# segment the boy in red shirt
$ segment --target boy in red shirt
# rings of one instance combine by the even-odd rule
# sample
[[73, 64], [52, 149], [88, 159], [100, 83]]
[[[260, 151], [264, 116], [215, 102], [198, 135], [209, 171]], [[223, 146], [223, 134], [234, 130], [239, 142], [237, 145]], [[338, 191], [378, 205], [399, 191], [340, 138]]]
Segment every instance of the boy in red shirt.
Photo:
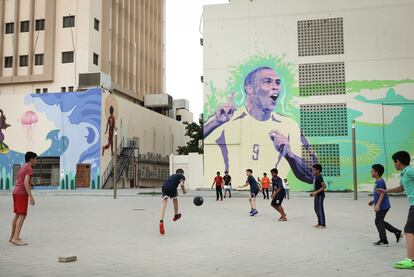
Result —
[[28, 205], [29, 199], [31, 206], [35, 205], [35, 201], [31, 191], [33, 168], [35, 166], [37, 159], [37, 154], [32, 152], [27, 152], [25, 155], [25, 163], [20, 169], [17, 176], [16, 181], [15, 187], [13, 191], [13, 196], [14, 210], [15, 216], [12, 222], [12, 226], [11, 235], [9, 241], [13, 244], [19, 246], [23, 246], [28, 244], [20, 239], [20, 233], [25, 219], [27, 214]]
[[220, 200], [223, 201], [223, 195], [222, 191], [223, 183], [223, 179], [221, 175], [220, 177], [220, 172], [217, 172], [217, 176], [215, 177], [211, 188], [213, 188], [214, 185], [216, 185], [216, 201], [218, 201], [220, 195]]
[[269, 198], [269, 190], [270, 180], [267, 176], [267, 173], [263, 173], [263, 177], [260, 182], [262, 185], [262, 191], [264, 199], [266, 199], [266, 196], [268, 200]]

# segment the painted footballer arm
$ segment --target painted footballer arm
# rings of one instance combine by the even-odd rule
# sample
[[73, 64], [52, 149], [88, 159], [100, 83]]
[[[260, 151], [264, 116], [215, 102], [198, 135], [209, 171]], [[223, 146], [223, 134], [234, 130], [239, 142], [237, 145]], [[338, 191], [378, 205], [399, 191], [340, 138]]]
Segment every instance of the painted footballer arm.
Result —
[[[313, 183], [313, 177], [310, 171], [302, 159], [296, 155], [291, 151], [290, 146], [289, 139], [279, 132], [274, 130], [269, 133], [270, 140], [272, 140], [276, 150], [280, 153], [280, 155], [286, 159], [290, 166], [293, 172], [298, 179], [306, 183], [311, 184]], [[311, 152], [312, 160], [316, 162], [316, 156]]]
[[204, 138], [208, 137], [213, 131], [231, 119], [236, 109], [235, 105], [233, 104], [234, 94], [232, 94], [228, 102], [218, 108], [218, 109], [214, 116], [211, 117], [204, 126], [204, 130], [203, 128], [204, 134]]

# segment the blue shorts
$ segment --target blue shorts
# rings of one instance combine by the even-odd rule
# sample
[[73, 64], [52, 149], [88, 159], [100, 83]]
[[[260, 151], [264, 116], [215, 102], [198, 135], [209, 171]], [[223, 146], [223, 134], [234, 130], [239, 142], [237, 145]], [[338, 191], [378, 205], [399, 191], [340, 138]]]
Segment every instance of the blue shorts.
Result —
[[163, 187], [162, 190], [162, 198], [165, 199], [165, 198], [169, 198], [173, 199], [178, 197], [178, 193], [177, 189], [173, 190], [167, 189]]

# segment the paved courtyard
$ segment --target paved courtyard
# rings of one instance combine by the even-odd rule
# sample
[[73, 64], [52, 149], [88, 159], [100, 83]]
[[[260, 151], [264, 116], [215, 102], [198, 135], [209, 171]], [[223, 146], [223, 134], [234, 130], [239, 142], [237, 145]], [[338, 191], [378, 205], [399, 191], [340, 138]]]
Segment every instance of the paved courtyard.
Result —
[[[391, 243], [389, 248], [375, 248], [372, 244], [377, 238], [372, 210], [366, 205], [370, 197], [366, 194], [360, 195], [360, 201], [352, 201], [352, 194], [327, 194], [326, 204], [327, 230], [316, 230], [311, 226], [316, 222], [311, 198], [304, 194], [295, 194], [284, 204], [289, 222], [277, 222], [275, 212], [269, 207], [269, 200], [258, 199], [259, 215], [253, 218], [248, 216], [249, 209], [246, 197], [248, 193], [238, 192], [236, 197], [217, 203], [212, 192], [191, 192], [188, 196], [179, 198], [183, 217], [179, 222], [172, 223], [172, 204], [168, 205], [168, 217], [166, 221], [166, 236], [159, 236], [158, 229], [160, 196], [140, 195], [133, 191], [120, 191], [117, 201], [112, 199], [110, 191], [96, 192], [36, 192], [36, 206], [31, 208], [21, 237], [31, 243], [24, 247], [11, 246], [8, 241], [12, 201], [9, 193], [0, 193], [0, 276], [414, 276], [414, 271], [396, 271], [391, 266], [393, 262], [405, 257], [405, 240], [396, 245], [394, 237], [388, 236]], [[392, 198], [392, 208], [387, 220], [401, 228], [406, 218], [408, 207], [406, 198]], [[199, 193], [205, 197], [205, 204], [199, 208], [192, 204], [192, 197]], [[66, 264], [58, 263], [57, 257], [77, 255], [78, 261]]]

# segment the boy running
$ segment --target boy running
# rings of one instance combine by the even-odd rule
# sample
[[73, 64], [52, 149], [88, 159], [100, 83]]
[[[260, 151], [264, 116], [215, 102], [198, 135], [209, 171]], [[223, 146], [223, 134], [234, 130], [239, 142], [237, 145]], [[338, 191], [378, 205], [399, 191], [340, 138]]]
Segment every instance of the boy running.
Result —
[[406, 237], [407, 247], [407, 258], [401, 261], [394, 264], [394, 267], [398, 269], [414, 269], [414, 169], [410, 165], [411, 158], [408, 152], [400, 151], [395, 153], [392, 157], [395, 164], [395, 168], [401, 171], [400, 180], [400, 186], [395, 188], [389, 189], [376, 189], [381, 193], [394, 193], [401, 192], [405, 191], [410, 205], [407, 221], [405, 226], [404, 231]]
[[13, 244], [19, 246], [23, 246], [28, 244], [20, 239], [20, 233], [24, 222], [27, 215], [28, 205], [29, 200], [32, 206], [36, 204], [33, 196], [31, 192], [31, 185], [33, 185], [32, 179], [33, 173], [33, 168], [36, 164], [37, 160], [37, 154], [32, 152], [27, 152], [25, 155], [25, 163], [20, 169], [17, 174], [16, 183], [15, 187], [13, 191], [13, 196], [14, 210], [15, 216], [12, 222], [12, 226], [11, 235], [9, 241]]
[[232, 186], [231, 181], [231, 177], [228, 173], [228, 171], [225, 171], [225, 176], [223, 176], [224, 184], [224, 197], [225, 199], [228, 191], [229, 195], [229, 198], [231, 198], [231, 190]]
[[223, 192], [222, 194], [223, 179], [220, 175], [220, 172], [217, 172], [217, 176], [215, 177], [211, 188], [213, 188], [214, 184], [216, 187], [216, 201], [218, 201], [220, 196], [220, 201], [223, 201]]
[[391, 207], [388, 195], [386, 194], [380, 194], [376, 189], [382, 189], [386, 190], [386, 186], [385, 182], [382, 178], [384, 171], [384, 167], [380, 164], [374, 164], [372, 167], [371, 174], [373, 178], [375, 178], [374, 196], [373, 200], [369, 202], [369, 206], [374, 206], [374, 210], [376, 214], [375, 219], [375, 224], [378, 231], [380, 240], [373, 245], [378, 246], [388, 246], [388, 242], [386, 234], [386, 230], [393, 233], [396, 237], [397, 244], [400, 240], [403, 233], [394, 227], [390, 224], [384, 220], [387, 213]]
[[160, 234], [163, 235], [165, 234], [164, 221], [165, 210], [167, 205], [168, 198], [171, 198], [173, 200], [174, 210], [174, 216], [173, 221], [176, 221], [181, 218], [181, 213], [178, 212], [178, 193], [177, 189], [179, 185], [185, 195], [186, 193], [184, 171], [181, 169], [177, 169], [175, 174], [172, 175], [167, 179], [162, 188], [162, 199], [161, 212], [159, 228]]
[[256, 197], [259, 192], [260, 189], [258, 184], [255, 178], [252, 176], [253, 172], [251, 169], [247, 169], [246, 171], [247, 179], [246, 183], [242, 186], [238, 188], [241, 188], [249, 186], [250, 186], [250, 194], [249, 201], [251, 208], [251, 210], [249, 214], [250, 216], [254, 216], [259, 213], [258, 212], [256, 208]]
[[322, 168], [323, 167], [319, 164], [314, 164], [312, 167], [312, 173], [314, 177], [314, 181], [313, 182], [314, 186], [314, 190], [311, 194], [312, 197], [314, 197], [314, 209], [318, 219], [318, 224], [313, 226], [316, 228], [321, 229], [325, 229], [326, 227], [324, 208], [323, 201], [324, 203], [325, 195], [324, 191], [326, 187], [322, 174], [321, 176]]
[[283, 208], [281, 205], [285, 196], [285, 190], [281, 179], [278, 175], [278, 171], [275, 167], [271, 170], [272, 178], [272, 198], [271, 205], [275, 210], [279, 212], [281, 216], [278, 220], [279, 221], [287, 221], [287, 218]]
[[261, 179], [262, 191], [264, 199], [269, 199], [269, 190], [270, 180], [267, 176], [267, 173], [263, 173], [263, 178]]

